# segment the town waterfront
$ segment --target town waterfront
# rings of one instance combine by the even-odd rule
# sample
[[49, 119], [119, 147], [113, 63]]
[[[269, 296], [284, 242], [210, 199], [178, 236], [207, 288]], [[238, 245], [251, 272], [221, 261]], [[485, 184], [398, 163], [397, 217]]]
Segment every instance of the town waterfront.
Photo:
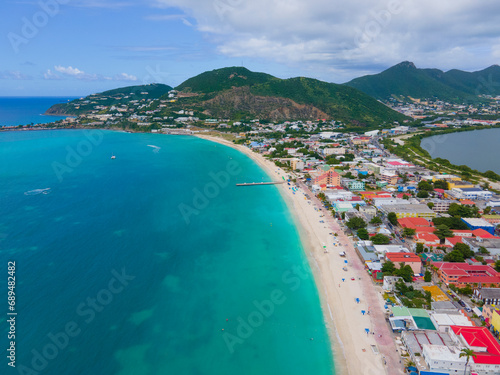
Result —
[[[275, 186], [235, 187], [235, 183], [269, 181], [269, 176], [251, 160], [236, 150], [193, 137], [141, 134], [94, 130], [59, 130], [48, 131], [0, 133], [0, 252], [3, 263], [16, 261], [17, 299], [17, 364], [44, 374], [155, 374], [172, 373], [195, 374], [333, 374], [335, 369], [317, 291], [292, 218]], [[55, 352], [53, 340], [65, 338]]]
[[448, 159], [452, 164], [459, 165], [466, 165], [481, 172], [490, 170], [500, 174], [500, 128], [489, 129], [445, 134], [422, 139], [421, 146], [434, 158], [438, 158]]

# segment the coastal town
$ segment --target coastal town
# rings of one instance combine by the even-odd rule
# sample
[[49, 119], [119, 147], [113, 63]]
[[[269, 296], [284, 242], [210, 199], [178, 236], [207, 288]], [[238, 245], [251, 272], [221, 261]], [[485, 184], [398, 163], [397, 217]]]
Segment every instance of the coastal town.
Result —
[[[500, 374], [500, 277], [500, 194], [498, 180], [433, 162], [413, 150], [404, 148], [409, 138], [439, 129], [461, 130], [476, 126], [491, 127], [497, 125], [500, 120], [488, 120], [484, 117], [497, 114], [498, 107], [460, 106], [437, 102], [393, 103], [393, 108], [422, 122], [417, 127], [404, 124], [363, 132], [350, 132], [342, 122], [330, 120], [269, 122], [256, 119], [245, 122], [200, 117], [193, 110], [177, 109], [172, 114], [170, 104], [182, 99], [173, 89], [168, 100], [123, 98], [127, 103], [101, 104], [91, 97], [81, 103], [93, 106], [90, 112], [48, 125], [32, 126], [40, 129], [65, 128], [118, 128], [126, 122], [129, 130], [165, 134], [195, 135], [236, 147], [266, 166], [269, 175], [289, 197], [299, 216], [308, 217], [302, 224], [311, 237], [312, 257], [315, 261], [327, 294], [325, 310], [333, 309], [333, 320], [344, 347], [346, 362], [360, 362], [363, 373], [414, 374], [453, 374], [462, 372], [481, 375]], [[354, 321], [348, 313], [360, 315]], [[99, 102], [118, 98], [100, 98]]]
[[[304, 195], [305, 201], [318, 212], [318, 226], [331, 225], [331, 230], [338, 229], [330, 238], [330, 243], [322, 243], [322, 250], [327, 256], [338, 258], [340, 284], [360, 282], [361, 276], [369, 278], [370, 284], [364, 283], [364, 295], [377, 294], [376, 302], [384, 312], [379, 317], [387, 327], [380, 327], [380, 320], [365, 328], [367, 337], [373, 335], [372, 349], [384, 364], [392, 362], [386, 369], [390, 373], [402, 373], [403, 369], [410, 373], [433, 374], [451, 374], [464, 371], [476, 374], [497, 374], [500, 370], [500, 311], [496, 306], [500, 298], [500, 195], [490, 190], [489, 186], [474, 184], [457, 175], [439, 173], [410, 163], [388, 152], [382, 144], [383, 138], [410, 133], [410, 128], [400, 126], [387, 131], [359, 135], [325, 132], [305, 137], [287, 137], [278, 141], [256, 137], [246, 143], [248, 148], [274, 162], [286, 174], [286, 188], [295, 195]], [[361, 305], [360, 314], [374, 315], [375, 305], [368, 305], [356, 297], [354, 302]], [[384, 335], [390, 335], [392, 344], [384, 347]], [[355, 262], [361, 265], [355, 273]]]

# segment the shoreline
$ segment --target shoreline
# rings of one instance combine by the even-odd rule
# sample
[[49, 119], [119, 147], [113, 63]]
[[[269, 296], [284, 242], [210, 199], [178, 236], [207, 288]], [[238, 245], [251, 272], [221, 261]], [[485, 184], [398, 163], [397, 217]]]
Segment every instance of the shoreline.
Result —
[[[382, 308], [383, 300], [366, 272], [348, 238], [344, 235], [332, 216], [315, 207], [321, 208], [312, 196], [310, 201], [304, 198], [304, 191], [302, 187], [294, 195], [287, 185], [276, 185], [289, 210], [300, 236], [303, 250], [313, 274], [321, 305], [325, 324], [330, 340], [335, 374], [348, 374], [352, 375], [363, 374], [371, 375], [380, 374], [403, 374], [402, 368], [399, 363], [395, 344], [387, 326]], [[213, 136], [195, 135], [199, 138], [225, 145], [241, 152], [250, 158], [264, 170], [269, 177], [281, 180], [286, 173], [259, 154], [255, 153], [247, 148]], [[333, 236], [329, 233], [338, 233], [337, 241], [345, 246], [332, 246]], [[344, 259], [348, 259], [348, 272], [343, 271]], [[347, 252], [347, 258], [341, 258], [338, 253], [342, 250]], [[365, 327], [377, 334], [366, 334]], [[370, 315], [362, 315], [361, 310], [370, 311]], [[324, 252], [323, 245], [327, 246], [328, 253]], [[360, 298], [360, 303], [356, 303], [355, 298]], [[320, 220], [326, 221], [318, 226]]]

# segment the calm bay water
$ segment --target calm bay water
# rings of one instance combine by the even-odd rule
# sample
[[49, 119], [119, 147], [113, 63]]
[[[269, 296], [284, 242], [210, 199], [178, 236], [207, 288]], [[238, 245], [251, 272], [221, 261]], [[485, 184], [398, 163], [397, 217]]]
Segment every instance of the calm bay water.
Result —
[[12, 126], [42, 123], [43, 124], [63, 119], [66, 117], [54, 116], [46, 116], [42, 114], [54, 104], [66, 102], [76, 98], [60, 97], [0, 97], [0, 126]]
[[423, 139], [421, 145], [433, 158], [437, 157], [447, 159], [452, 163], [456, 165], [466, 165], [481, 172], [491, 170], [500, 174], [500, 128], [489, 129], [448, 134], [426, 138]]
[[[104, 131], [62, 131], [0, 132], [0, 260], [4, 271], [8, 261], [16, 261], [17, 320], [16, 325], [17, 370], [25, 366], [42, 374], [120, 375], [165, 374], [317, 374], [332, 374], [334, 366], [317, 292], [292, 219], [275, 186], [236, 188], [236, 182], [270, 180], [255, 163], [235, 150], [197, 138], [147, 134], [133, 134]], [[8, 348], [6, 317], [1, 315], [2, 348]], [[1, 301], [7, 301], [5, 286], [0, 292]]]

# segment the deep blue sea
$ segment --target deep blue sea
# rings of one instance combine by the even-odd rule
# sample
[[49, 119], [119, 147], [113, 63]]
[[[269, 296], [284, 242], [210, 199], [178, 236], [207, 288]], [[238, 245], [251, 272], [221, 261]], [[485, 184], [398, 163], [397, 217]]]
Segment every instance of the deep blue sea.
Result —
[[42, 123], [43, 124], [63, 119], [66, 117], [52, 116], [46, 116], [42, 114], [54, 104], [63, 103], [76, 98], [72, 97], [0, 97], [0, 127], [5, 126], [12, 126]]
[[292, 218], [275, 186], [235, 187], [236, 182], [266, 181], [270, 178], [250, 159], [233, 149], [193, 137], [99, 131], [58, 130], [6, 132], [0, 133], [0, 245], [2, 314], [0, 318], [2, 351], [7, 354], [7, 263], [13, 261], [16, 268], [16, 370], [7, 366], [8, 359], [2, 355], [1, 374], [96, 375], [222, 375], [333, 374], [334, 364], [317, 291]]

